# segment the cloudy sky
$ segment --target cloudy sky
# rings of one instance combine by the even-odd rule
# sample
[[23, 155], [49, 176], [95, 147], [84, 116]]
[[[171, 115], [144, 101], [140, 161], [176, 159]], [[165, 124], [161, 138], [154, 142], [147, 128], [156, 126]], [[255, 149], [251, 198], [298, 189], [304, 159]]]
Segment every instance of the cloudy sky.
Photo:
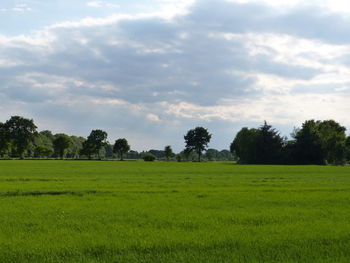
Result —
[[244, 126], [257, 127], [265, 120], [280, 130], [285, 136], [307, 119], [334, 119], [350, 129], [350, 2], [343, 0], [130, 0], [91, 1], [83, 0], [48, 1], [44, 0], [1, 0], [0, 8], [0, 121], [4, 121], [13, 115], [21, 115], [28, 118], [33, 118], [40, 130], [49, 129], [55, 133], [60, 132], [77, 135], [87, 136], [92, 129], [102, 129], [108, 132], [110, 142], [125, 136], [135, 150], [161, 149], [170, 143], [177, 152], [184, 147], [183, 136], [187, 130], [199, 126], [207, 127], [213, 136], [210, 146], [219, 149], [228, 148], [237, 131]]

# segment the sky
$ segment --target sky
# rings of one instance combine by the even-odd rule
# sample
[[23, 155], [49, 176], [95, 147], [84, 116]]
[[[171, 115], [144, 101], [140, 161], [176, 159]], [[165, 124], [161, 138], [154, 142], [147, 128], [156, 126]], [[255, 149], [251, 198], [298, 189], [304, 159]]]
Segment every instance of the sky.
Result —
[[33, 0], [2, 0], [0, 4], [0, 122], [4, 122], [12, 116], [18, 115], [33, 119], [40, 130], [48, 129], [55, 133], [63, 132], [72, 135], [87, 136], [93, 128], [108, 131], [108, 140], [112, 143], [119, 138], [127, 138], [133, 150], [163, 149], [165, 145], [171, 145], [176, 152], [184, 148], [183, 136], [190, 129], [203, 125], [213, 135], [209, 147], [227, 150], [237, 132], [243, 127], [259, 127], [265, 120], [279, 130], [283, 136], [287, 136], [307, 119], [333, 119], [350, 129], [350, 2], [343, 0], [175, 0], [94, 0], [55, 1]]

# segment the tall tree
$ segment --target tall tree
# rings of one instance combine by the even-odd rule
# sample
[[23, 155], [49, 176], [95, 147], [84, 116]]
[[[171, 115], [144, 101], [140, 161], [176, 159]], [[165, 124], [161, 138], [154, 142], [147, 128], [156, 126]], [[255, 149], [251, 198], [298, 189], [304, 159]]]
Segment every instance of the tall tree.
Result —
[[64, 158], [65, 152], [70, 146], [72, 142], [71, 138], [68, 135], [64, 134], [57, 134], [56, 133], [55, 138], [53, 141], [53, 145], [55, 153], [62, 159]]
[[34, 157], [46, 157], [46, 158], [51, 156], [53, 153], [52, 147], [49, 147], [45, 145], [39, 145], [34, 148]]
[[6, 124], [0, 123], [0, 154], [1, 156], [5, 154], [6, 154], [10, 147], [10, 138], [9, 140], [8, 135], [5, 125]]
[[346, 159], [346, 133], [345, 135], [346, 128], [342, 126], [338, 123], [333, 120], [326, 120], [319, 123], [318, 129], [320, 136], [322, 146], [326, 163], [335, 164], [343, 164]]
[[349, 163], [350, 159], [350, 136], [348, 136], [346, 140], [346, 159]]
[[23, 154], [28, 148], [37, 133], [36, 131], [37, 127], [32, 119], [28, 119], [18, 116], [12, 116], [5, 124], [5, 128], [8, 134], [8, 136], [7, 136], [11, 141], [11, 143], [14, 149], [20, 158], [23, 158]]
[[194, 129], [190, 129], [184, 137], [186, 145], [187, 146], [185, 146], [187, 150], [192, 151], [194, 150], [198, 155], [198, 160], [200, 163], [202, 153], [207, 147], [212, 135], [204, 128], [202, 127], [197, 127]]
[[318, 127], [320, 123], [320, 121], [311, 120], [307, 120], [302, 124], [302, 128], [295, 130], [293, 136], [295, 140], [294, 151], [295, 160], [299, 164], [324, 164], [324, 153], [321, 138]]
[[256, 148], [257, 162], [259, 164], [277, 164], [281, 162], [281, 156], [284, 140], [279, 134], [272, 126], [267, 124], [265, 120], [263, 125], [258, 129], [258, 134], [256, 144], [257, 150]]
[[113, 148], [113, 152], [118, 154], [121, 161], [123, 158], [123, 154], [126, 154], [130, 149], [130, 147], [127, 140], [124, 138], [119, 138], [121, 139], [116, 140]]
[[238, 163], [243, 164], [250, 164], [257, 163], [257, 148], [256, 146], [257, 140], [259, 133], [258, 129], [248, 129], [247, 127], [243, 127], [237, 134], [230, 146], [230, 150], [232, 154], [236, 155], [238, 158]]
[[302, 164], [323, 164], [327, 163], [332, 164], [342, 164], [345, 162], [347, 153], [345, 128], [333, 120], [317, 121], [313, 120], [309, 120], [302, 123], [302, 128], [297, 130], [294, 134], [295, 141], [294, 148], [294, 153], [297, 163]]
[[91, 158], [91, 156], [94, 155], [98, 155], [100, 158], [99, 153], [101, 149], [107, 142], [106, 143], [107, 138], [107, 134], [105, 131], [99, 130], [92, 130], [86, 141], [84, 141], [82, 150], [81, 151], [82, 154], [87, 155], [90, 160]]
[[239, 163], [244, 164], [277, 164], [282, 162], [282, 151], [284, 143], [284, 140], [279, 134], [272, 126], [267, 124], [265, 120], [264, 124], [257, 129], [253, 129], [243, 128], [238, 132], [235, 138], [230, 147], [232, 153], [237, 155]]
[[71, 142], [70, 146], [69, 147], [66, 152], [66, 157], [69, 158], [78, 158], [80, 157], [80, 153], [83, 147], [83, 142], [87, 140], [83, 137], [74, 136], [70, 136]]
[[170, 145], [166, 146], [165, 145], [164, 152], [165, 156], [168, 162], [169, 160], [174, 154]]

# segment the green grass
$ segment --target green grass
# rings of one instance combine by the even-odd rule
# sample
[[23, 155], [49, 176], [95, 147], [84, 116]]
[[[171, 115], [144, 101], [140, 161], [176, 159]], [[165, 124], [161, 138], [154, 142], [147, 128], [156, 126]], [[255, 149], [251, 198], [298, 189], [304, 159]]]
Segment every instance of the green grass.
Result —
[[350, 167], [294, 166], [240, 166], [226, 163], [106, 162], [92, 161], [0, 161], [0, 262], [108, 262], [122, 263], [145, 262], [154, 263], [235, 262], [350, 262]]

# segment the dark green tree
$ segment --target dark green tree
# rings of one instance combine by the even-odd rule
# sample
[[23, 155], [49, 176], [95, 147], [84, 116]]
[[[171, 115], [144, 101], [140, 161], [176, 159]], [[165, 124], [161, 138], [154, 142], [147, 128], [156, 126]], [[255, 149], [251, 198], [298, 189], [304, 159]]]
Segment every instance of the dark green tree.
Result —
[[230, 146], [230, 150], [232, 154], [236, 155], [238, 159], [238, 163], [243, 164], [252, 164], [257, 163], [258, 158], [257, 155], [257, 141], [259, 134], [259, 133], [258, 129], [248, 129], [247, 127], [243, 127], [237, 134]]
[[198, 155], [198, 160], [200, 163], [201, 159], [202, 151], [206, 150], [207, 146], [211, 139], [211, 135], [205, 128], [201, 127], [197, 127], [194, 129], [190, 129], [184, 137], [186, 145], [186, 149], [190, 151], [195, 151]]
[[153, 162], [156, 158], [153, 154], [149, 153], [145, 153], [143, 157], [143, 160], [149, 162]]
[[39, 145], [34, 148], [34, 157], [38, 157], [40, 158], [44, 157], [48, 158], [49, 157], [53, 154], [53, 150], [52, 147], [49, 147], [45, 145]]
[[84, 141], [82, 150], [81, 151], [82, 154], [88, 156], [89, 159], [91, 159], [92, 155], [98, 155], [98, 158], [100, 158], [100, 151], [102, 147], [106, 144], [107, 137], [107, 133], [105, 131], [99, 130], [92, 130], [86, 141]]
[[113, 148], [113, 152], [119, 155], [120, 160], [123, 160], [123, 155], [127, 153], [130, 149], [130, 147], [127, 140], [125, 138], [121, 138], [116, 140], [114, 145]]
[[56, 134], [55, 137], [54, 141], [53, 139], [53, 144], [54, 152], [62, 159], [64, 158], [65, 152], [70, 146], [72, 142], [71, 138], [68, 135], [64, 134]]
[[256, 163], [259, 164], [277, 164], [281, 162], [281, 157], [282, 149], [284, 144], [284, 140], [279, 134], [272, 126], [267, 124], [265, 120], [263, 125], [258, 129], [258, 135], [256, 139], [256, 154], [257, 158]]
[[326, 163], [339, 165], [340, 164], [344, 164], [346, 159], [346, 133], [345, 135], [346, 128], [342, 126], [338, 123], [333, 120], [326, 120], [319, 123], [318, 129], [320, 137], [325, 160]]
[[172, 156], [173, 158], [174, 154], [170, 145], [167, 146], [165, 146], [164, 150], [164, 154], [167, 161], [169, 161]]
[[0, 156], [2, 156], [6, 154], [9, 151], [10, 147], [10, 139], [8, 137], [8, 133], [6, 129], [5, 124], [1, 123], [0, 124]]
[[295, 143], [294, 148], [294, 155], [297, 163], [300, 164], [343, 164], [346, 159], [346, 139], [345, 128], [333, 120], [319, 121], [309, 120], [302, 123], [302, 128], [295, 131], [294, 134]]
[[37, 127], [32, 119], [28, 119], [18, 116], [13, 116], [5, 123], [4, 127], [7, 133], [7, 137], [11, 142], [12, 147], [20, 158], [23, 158], [24, 153], [28, 148], [31, 143], [34, 139], [37, 133]]
[[242, 164], [277, 164], [282, 162], [282, 151], [284, 143], [284, 140], [274, 128], [270, 124], [269, 126], [265, 121], [264, 124], [257, 129], [252, 129], [244, 128], [239, 131], [236, 136], [230, 147], [232, 153], [238, 157], [238, 162]]
[[346, 159], [348, 163], [350, 160], [350, 136], [348, 136], [346, 140]]

